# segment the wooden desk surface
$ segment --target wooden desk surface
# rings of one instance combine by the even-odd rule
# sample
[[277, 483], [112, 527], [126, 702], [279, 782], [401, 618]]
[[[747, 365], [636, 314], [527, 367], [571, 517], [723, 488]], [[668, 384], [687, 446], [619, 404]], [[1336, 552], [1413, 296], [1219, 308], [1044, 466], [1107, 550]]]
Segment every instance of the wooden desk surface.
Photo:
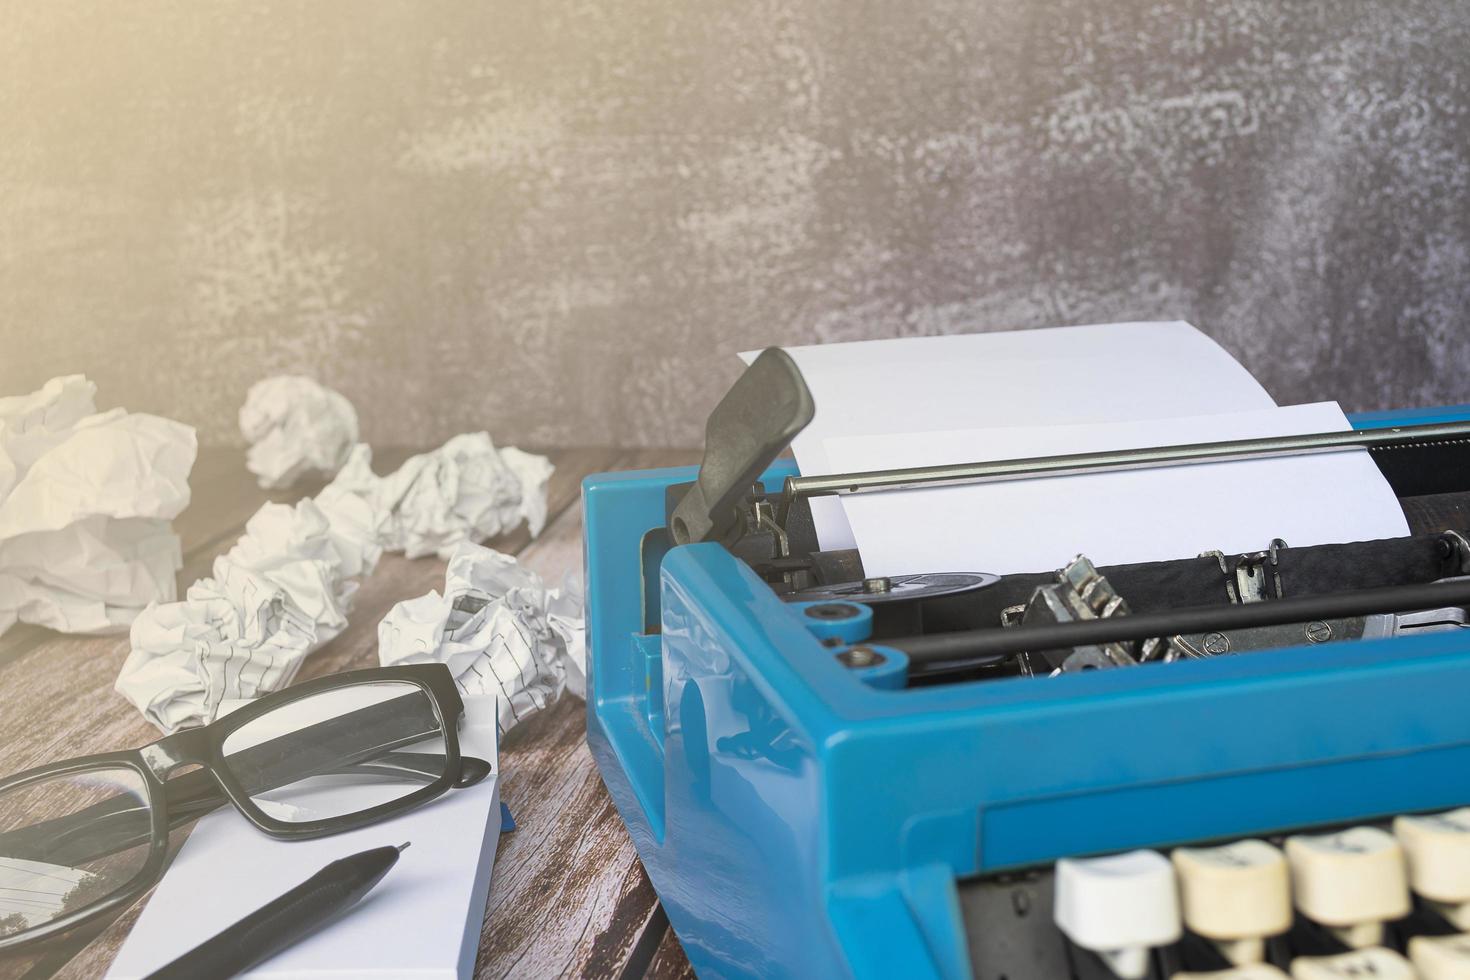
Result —
[[[693, 976], [586, 748], [583, 701], [569, 696], [513, 730], [501, 745], [502, 797], [517, 818], [518, 830], [500, 841], [476, 967], [478, 978], [571, 976], [616, 978]], [[160, 735], [112, 686], [129, 649], [127, 636], [75, 637], [19, 625], [0, 638], [0, 740], [6, 773], [70, 757], [146, 744]], [[318, 485], [270, 493], [257, 488], [238, 451], [202, 451], [191, 480], [194, 501], [175, 523], [185, 549], [180, 591], [208, 573], [215, 557], [231, 548], [247, 520], [265, 500], [291, 501], [317, 492]], [[553, 451], [548, 527], [532, 542], [523, 529], [486, 544], [518, 557], [552, 584], [581, 566], [580, 481], [588, 473], [698, 462], [695, 452], [580, 450]], [[394, 603], [443, 587], [445, 562], [386, 555], [357, 593], [347, 630], [306, 660], [299, 679], [377, 664], [377, 623]], [[115, 920], [74, 935], [53, 949], [0, 958], [0, 978], [39, 977], [91, 978], [103, 975], [149, 896], [145, 896]], [[385, 473], [410, 453], [379, 452], [375, 466]]]

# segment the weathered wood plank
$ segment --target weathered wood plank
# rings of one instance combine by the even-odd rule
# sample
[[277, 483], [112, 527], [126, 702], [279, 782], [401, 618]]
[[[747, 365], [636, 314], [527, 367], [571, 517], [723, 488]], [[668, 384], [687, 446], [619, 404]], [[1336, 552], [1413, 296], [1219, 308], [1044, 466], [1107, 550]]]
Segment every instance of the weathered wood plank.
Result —
[[[589, 963], [591, 949], [602, 939], [604, 959], [615, 962], [638, 941], [641, 924], [653, 915], [656, 900], [595, 770], [585, 743], [584, 703], [566, 697], [552, 709], [512, 730], [502, 750], [502, 795], [516, 817], [519, 829], [501, 842], [477, 967], [479, 977], [563, 976]], [[581, 521], [578, 509], [571, 509], [521, 554], [522, 561], [550, 582], [579, 567], [581, 559]]]
[[619, 976], [624, 959], [634, 952], [657, 907], [657, 900], [586, 750], [582, 702], [568, 697], [507, 735], [501, 758], [504, 782], [501, 794], [517, 819], [518, 831], [501, 839], [476, 969], [476, 977]]
[[[129, 649], [126, 636], [95, 638], [54, 635], [41, 645], [0, 666], [0, 743], [8, 752], [7, 766], [11, 772], [53, 760], [145, 743], [158, 734], [111, 686]], [[376, 624], [394, 602], [443, 586], [444, 563], [435, 559], [410, 561], [399, 556], [385, 556], [383, 563], [358, 592], [349, 629], [306, 661], [301, 677], [376, 663]], [[549, 514], [558, 514], [572, 507], [578, 499], [581, 478], [588, 472], [613, 465], [618, 455], [610, 450], [566, 450], [551, 454], [557, 470], [548, 489]], [[147, 896], [77, 955], [60, 975], [84, 977], [102, 975]], [[224, 506], [220, 522], [238, 521], [235, 533], [207, 535], [208, 523], [201, 521], [195, 530], [209, 541], [197, 553], [206, 570], [214, 555], [227, 550], [265, 495], [249, 484], [259, 496], [253, 506]], [[513, 553], [523, 547], [529, 537], [523, 528], [488, 544]], [[16, 975], [32, 957], [0, 962], [0, 978]], [[51, 724], [57, 718], [66, 718], [65, 725]], [[400, 461], [407, 453], [391, 454]]]
[[695, 980], [695, 973], [673, 931], [670, 927], [665, 932], [645, 973], [646, 980]]
[[[476, 970], [479, 978], [565, 976], [608, 978], [640, 975], [667, 927], [655, 894], [593, 762], [585, 740], [585, 704], [577, 698], [567, 699], [509, 733], [502, 750], [502, 795], [517, 818], [519, 830], [501, 840]], [[551, 583], [581, 566], [582, 514], [572, 508], [521, 554], [521, 561]], [[617, 469], [631, 469], [690, 462], [688, 452], [640, 452], [619, 458]]]

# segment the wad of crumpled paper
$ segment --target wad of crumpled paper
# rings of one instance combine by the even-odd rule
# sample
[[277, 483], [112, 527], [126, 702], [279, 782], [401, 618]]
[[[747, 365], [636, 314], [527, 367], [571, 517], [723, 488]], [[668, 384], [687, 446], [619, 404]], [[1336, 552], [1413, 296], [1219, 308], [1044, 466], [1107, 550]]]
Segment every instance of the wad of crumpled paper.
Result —
[[249, 444], [246, 467], [257, 476], [261, 488], [284, 488], [311, 472], [330, 477], [336, 474], [357, 442], [359, 429], [356, 411], [345, 397], [306, 376], [284, 375], [261, 380], [251, 387], [239, 412], [240, 431]]
[[379, 624], [379, 660], [384, 666], [429, 662], [446, 662], [465, 694], [496, 694], [499, 698], [499, 727], [503, 732], [556, 700], [565, 687], [585, 697], [585, 662], [583, 606], [580, 582], [570, 575], [559, 588], [548, 588], [537, 573], [519, 564], [514, 557], [477, 545], [463, 542], [450, 557], [443, 595], [436, 591], [397, 604]]
[[248, 521], [245, 533], [228, 553], [215, 559], [212, 576], [190, 586], [184, 601], [152, 605], [138, 616], [131, 629], [131, 651], [116, 682], [116, 689], [135, 704], [150, 721], [166, 732], [206, 723], [214, 719], [222, 701], [254, 697], [289, 685], [307, 654], [342, 631], [359, 578], [371, 571], [382, 552], [373, 541], [353, 534], [354, 520], [339, 520], [330, 507], [307, 498], [294, 505], [267, 503]]
[[358, 444], [329, 489], [334, 497], [352, 495], [368, 503], [376, 517], [375, 536], [386, 551], [401, 552], [411, 559], [433, 554], [446, 559], [460, 542], [486, 539], [511, 530], [525, 518], [533, 538], [543, 529], [547, 511], [547, 484], [553, 468], [546, 458], [512, 448], [497, 450], [486, 432], [455, 436], [435, 451], [411, 457], [393, 474], [379, 478], [371, 469], [371, 447]]
[[94, 398], [97, 387], [81, 375], [56, 378], [31, 395], [0, 398], [0, 634], [18, 620], [72, 633], [103, 633], [123, 630], [148, 603], [172, 600], [176, 595], [175, 575], [181, 564], [180, 544], [169, 523], [190, 503], [188, 479], [198, 451], [193, 428], [161, 417], [115, 409], [97, 413]]

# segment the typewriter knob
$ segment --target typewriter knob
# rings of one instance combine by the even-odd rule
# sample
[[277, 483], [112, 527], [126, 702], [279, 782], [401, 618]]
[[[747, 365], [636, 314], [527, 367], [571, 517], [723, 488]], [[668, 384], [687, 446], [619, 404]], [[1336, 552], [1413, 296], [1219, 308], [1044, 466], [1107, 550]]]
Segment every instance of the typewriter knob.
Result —
[[1403, 956], [1396, 952], [1380, 947], [1370, 947], [1336, 955], [1321, 957], [1298, 957], [1291, 962], [1291, 977], [1295, 980], [1335, 980], [1372, 978], [1372, 980], [1418, 980], [1415, 970]]
[[1434, 815], [1405, 815], [1394, 819], [1393, 830], [1405, 853], [1411, 887], [1459, 930], [1470, 930], [1470, 807]]
[[1408, 948], [1411, 962], [1423, 980], [1460, 980], [1470, 976], [1470, 934], [1441, 936], [1417, 936], [1410, 940]]
[[[1376, 946], [1382, 941], [1382, 923], [1408, 914], [1410, 907], [1403, 852], [1393, 835], [1373, 827], [1362, 826], [1329, 835], [1288, 837], [1286, 847], [1297, 907], [1305, 917], [1330, 928], [1348, 946], [1354, 949]], [[1336, 976], [1330, 973], [1311, 976]]]
[[1184, 922], [1191, 931], [1215, 942], [1229, 962], [1240, 965], [1258, 962], [1264, 958], [1265, 938], [1287, 931], [1293, 918], [1287, 860], [1279, 849], [1261, 840], [1247, 839], [1216, 847], [1175, 849], [1171, 857], [1178, 880]]
[[1098, 858], [1059, 860], [1056, 865], [1054, 918], [1061, 931], [1078, 947], [1097, 953], [1122, 980], [1139, 980], [1147, 975], [1150, 948], [1175, 942], [1181, 933], [1177, 893], [1170, 861], [1156, 851], [1144, 850]]

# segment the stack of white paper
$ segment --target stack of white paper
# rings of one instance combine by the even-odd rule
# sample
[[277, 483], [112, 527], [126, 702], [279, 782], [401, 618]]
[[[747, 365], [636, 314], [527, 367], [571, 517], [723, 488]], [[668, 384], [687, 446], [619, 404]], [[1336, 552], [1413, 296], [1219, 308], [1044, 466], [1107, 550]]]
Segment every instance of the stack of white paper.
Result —
[[[1121, 324], [790, 348], [814, 396], [817, 416], [792, 445], [802, 474], [810, 475], [1040, 456], [1341, 430], [1349, 426], [1335, 403], [1281, 408], [1227, 352], [1185, 322]], [[1365, 451], [1333, 454], [1161, 468], [1129, 472], [819, 498], [812, 504], [823, 548], [859, 547], [870, 576], [932, 571], [1032, 572], [1058, 568], [1081, 552], [1099, 565], [1187, 557], [1215, 548], [1231, 553], [1262, 549], [1275, 537], [1297, 546], [1408, 534], [1401, 508]]]

